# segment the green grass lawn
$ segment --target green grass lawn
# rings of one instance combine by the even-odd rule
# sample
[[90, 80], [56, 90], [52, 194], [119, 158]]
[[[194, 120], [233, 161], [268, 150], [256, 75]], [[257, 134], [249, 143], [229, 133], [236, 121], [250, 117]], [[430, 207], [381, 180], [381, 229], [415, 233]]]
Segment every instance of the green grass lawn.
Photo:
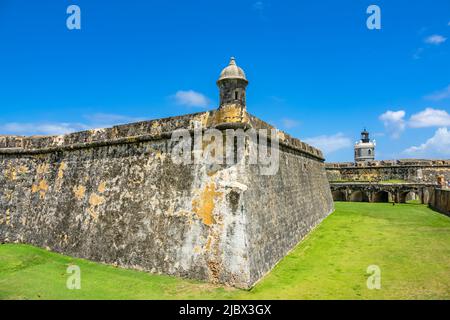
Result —
[[377, 183], [386, 184], [384, 183], [391, 184], [403, 184], [408, 182], [406, 180], [396, 179], [391, 179], [389, 180], [380, 180], [382, 181], [376, 180], [334, 180], [329, 182], [334, 183]]
[[399, 184], [407, 183], [407, 181], [399, 179], [389, 179], [391, 180], [386, 180], [380, 181], [380, 183], [384, 183]]
[[[401, 205], [358, 203], [336, 203], [336, 211], [332, 214], [250, 291], [241, 290], [173, 277], [117, 268], [61, 255], [27, 245], [5, 244], [0, 246], [0, 299], [450, 299], [450, 218], [435, 212], [422, 205], [408, 204]], [[66, 269], [71, 263], [81, 267], [81, 290], [66, 289]], [[369, 265], [377, 265], [381, 270], [381, 290], [369, 290], [366, 285], [367, 277], [366, 270]]]

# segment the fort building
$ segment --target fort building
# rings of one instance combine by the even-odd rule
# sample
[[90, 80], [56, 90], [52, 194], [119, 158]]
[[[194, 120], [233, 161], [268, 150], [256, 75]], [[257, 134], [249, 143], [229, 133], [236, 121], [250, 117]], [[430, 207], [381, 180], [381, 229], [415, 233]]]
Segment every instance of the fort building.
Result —
[[[124, 267], [202, 280], [244, 288], [251, 287], [294, 247], [323, 219], [334, 210], [332, 197], [325, 170], [324, 159], [321, 151], [277, 129], [247, 112], [246, 103], [246, 90], [248, 83], [244, 71], [232, 60], [222, 72], [217, 82], [220, 94], [220, 103], [218, 109], [175, 117], [140, 122], [55, 136], [0, 136], [0, 242], [27, 243], [69, 255]], [[278, 152], [277, 169], [273, 174], [261, 174], [267, 165], [264, 161], [252, 162], [246, 161], [249, 156], [248, 150], [261, 150], [260, 142], [245, 137], [245, 155], [239, 158], [237, 149], [233, 149], [236, 161], [232, 163], [175, 163], [171, 154], [180, 143], [173, 139], [174, 133], [183, 130], [191, 143], [199, 131], [205, 133], [211, 128], [222, 134], [225, 142], [232, 146], [238, 142], [226, 134], [232, 130], [263, 130], [274, 133], [267, 141], [269, 152]], [[199, 144], [200, 151], [206, 153], [213, 140]], [[198, 150], [193, 148], [188, 156], [193, 158]]]
[[389, 202], [404, 203], [410, 200], [417, 200], [424, 204], [437, 208], [442, 212], [450, 215], [450, 206], [448, 202], [450, 190], [446, 190], [450, 176], [450, 160], [412, 159], [388, 160], [375, 160], [375, 141], [371, 141], [368, 133], [365, 129], [361, 134], [361, 140], [355, 144], [355, 162], [326, 163], [327, 177], [329, 181], [334, 201], [371, 202]]
[[361, 182], [384, 182], [395, 181], [398, 183], [404, 182], [427, 183], [436, 184], [438, 176], [442, 176], [445, 181], [450, 181], [450, 160], [413, 159], [400, 159], [398, 160], [379, 160], [360, 162], [351, 162], [327, 163], [326, 168], [329, 181], [334, 182], [348, 182], [352, 181]]
[[439, 187], [438, 182], [439, 178], [443, 181], [450, 181], [450, 160], [400, 159], [402, 160], [389, 160], [369, 161], [353, 163], [352, 162], [338, 163], [326, 163], [326, 169], [334, 201], [379, 202], [395, 202], [404, 203], [410, 200], [420, 200], [421, 203], [428, 204], [433, 204], [435, 200], [435, 189]]

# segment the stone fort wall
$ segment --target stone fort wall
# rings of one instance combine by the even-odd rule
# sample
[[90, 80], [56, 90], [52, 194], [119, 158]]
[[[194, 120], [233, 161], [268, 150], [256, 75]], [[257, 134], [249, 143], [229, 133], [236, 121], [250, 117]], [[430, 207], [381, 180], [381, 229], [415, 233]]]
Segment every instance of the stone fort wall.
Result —
[[[173, 131], [180, 128], [206, 128], [221, 124], [224, 116], [219, 110], [82, 132], [62, 136], [40, 137], [0, 136], [0, 242], [18, 242], [31, 244], [69, 255], [125, 267], [222, 283], [244, 288], [250, 287], [266, 273], [316, 225], [333, 210], [333, 202], [320, 151], [280, 131], [280, 162], [278, 174], [271, 176], [259, 175], [260, 166], [241, 163], [213, 167], [201, 164], [184, 165], [174, 164], [170, 156], [172, 145], [170, 138]], [[270, 125], [246, 113], [243, 123], [247, 127], [271, 129]]]
[[434, 194], [432, 200], [430, 204], [434, 209], [449, 216], [450, 216], [450, 189], [441, 189], [437, 188], [436, 190], [435, 188]]
[[438, 175], [443, 175], [446, 181], [450, 181], [450, 160], [432, 160], [407, 159], [403, 160], [379, 161], [372, 161], [361, 163], [326, 163], [327, 178], [332, 182], [359, 181], [377, 182], [391, 180], [401, 180], [409, 182], [422, 183], [436, 183]]

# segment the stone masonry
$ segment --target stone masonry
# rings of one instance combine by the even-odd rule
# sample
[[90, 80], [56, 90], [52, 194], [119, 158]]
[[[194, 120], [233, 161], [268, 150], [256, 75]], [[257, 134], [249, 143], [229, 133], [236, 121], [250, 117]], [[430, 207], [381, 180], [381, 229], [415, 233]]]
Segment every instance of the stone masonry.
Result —
[[425, 183], [436, 183], [438, 175], [443, 175], [446, 181], [450, 181], [450, 160], [433, 160], [411, 159], [400, 160], [370, 161], [358, 163], [349, 162], [343, 163], [327, 163], [326, 167], [328, 179], [333, 182], [358, 181], [377, 182], [391, 180], [403, 180], [408, 182]]
[[[231, 67], [219, 81], [219, 88], [237, 91], [234, 95], [221, 92], [227, 103], [215, 110], [182, 116], [136, 123], [57, 136], [28, 137], [0, 136], [0, 242], [15, 242], [31, 244], [65, 254], [129, 268], [210, 281], [248, 289], [263, 276], [324, 218], [333, 211], [333, 202], [325, 171], [323, 155], [320, 151], [278, 130], [276, 134], [279, 139], [279, 170], [273, 175], [261, 175], [262, 164], [250, 164], [246, 161], [220, 165], [196, 164], [176, 164], [170, 156], [174, 146], [171, 133], [179, 129], [187, 129], [190, 133], [215, 128], [223, 132], [235, 128], [274, 129], [270, 125], [247, 113], [245, 106], [245, 75], [238, 74], [238, 82], [234, 77], [237, 69]], [[253, 142], [247, 138], [245, 143], [248, 148]]]

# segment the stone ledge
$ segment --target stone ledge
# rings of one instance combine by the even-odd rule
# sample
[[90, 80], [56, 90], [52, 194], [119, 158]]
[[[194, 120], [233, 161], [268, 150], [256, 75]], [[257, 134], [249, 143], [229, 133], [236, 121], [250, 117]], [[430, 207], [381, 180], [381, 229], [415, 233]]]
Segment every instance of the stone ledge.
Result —
[[421, 186], [436, 187], [438, 183], [422, 183], [414, 182], [394, 183], [387, 183], [367, 182], [360, 182], [354, 181], [356, 182], [330, 182], [330, 186], [400, 186], [398, 187], [405, 186]]
[[356, 164], [352, 162], [332, 163], [326, 163], [325, 165], [327, 170], [346, 169], [366, 169], [387, 168], [396, 167], [400, 168], [405, 167], [450, 167], [450, 160], [433, 160], [411, 159], [405, 160], [387, 160], [373, 161]]
[[[265, 122], [247, 113], [244, 122], [223, 123], [220, 119], [220, 115], [218, 110], [191, 114], [180, 116], [140, 122], [129, 124], [115, 126], [111, 128], [95, 129], [57, 136], [0, 136], [0, 155], [3, 154], [11, 155], [16, 154], [41, 154], [90, 148], [121, 144], [136, 143], [155, 140], [165, 139], [169, 139], [174, 131], [178, 129], [188, 129], [192, 135], [195, 128], [206, 130], [210, 128], [216, 128], [220, 130], [233, 129], [246, 129], [250, 128], [271, 130], [276, 128]], [[324, 161], [323, 155], [321, 151], [277, 129], [280, 145], [308, 155], [320, 161]]]

